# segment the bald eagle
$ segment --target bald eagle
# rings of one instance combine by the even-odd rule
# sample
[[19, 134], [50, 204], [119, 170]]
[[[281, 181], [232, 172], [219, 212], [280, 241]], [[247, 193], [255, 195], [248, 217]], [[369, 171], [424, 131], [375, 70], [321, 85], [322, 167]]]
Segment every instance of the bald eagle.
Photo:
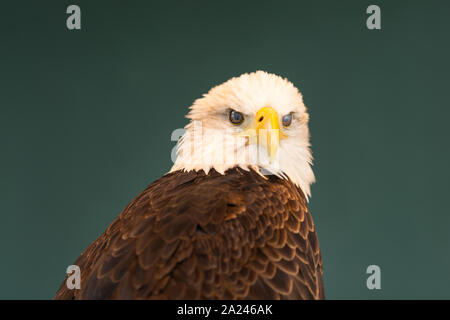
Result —
[[233, 78], [211, 90], [191, 106], [187, 117], [190, 121], [177, 145], [177, 158], [170, 172], [151, 184], [128, 205], [103, 233], [75, 261], [81, 272], [81, 289], [69, 289], [64, 279], [54, 299], [323, 299], [322, 262], [317, 235], [307, 204], [311, 184], [315, 178], [311, 168], [312, 158], [310, 148], [308, 123], [309, 117], [300, 92], [291, 82], [276, 75], [259, 71]]

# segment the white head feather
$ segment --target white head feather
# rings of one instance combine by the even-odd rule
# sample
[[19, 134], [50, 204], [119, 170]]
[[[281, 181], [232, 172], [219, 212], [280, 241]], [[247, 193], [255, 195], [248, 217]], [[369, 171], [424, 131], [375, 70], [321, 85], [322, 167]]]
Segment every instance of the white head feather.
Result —
[[[288, 178], [302, 190], [306, 197], [310, 196], [310, 186], [315, 180], [314, 174], [311, 168], [312, 158], [310, 148], [308, 123], [309, 117], [300, 92], [289, 81], [278, 76], [261, 71], [241, 75], [213, 88], [201, 98], [196, 100], [187, 116], [191, 120], [178, 144], [177, 149], [178, 156], [171, 171], [182, 170], [204, 170], [207, 174], [211, 168], [223, 174], [226, 170], [238, 166], [245, 170], [252, 168], [258, 171], [263, 169], [282, 178]], [[263, 107], [272, 107], [278, 113], [280, 121], [283, 115], [293, 113], [292, 124], [288, 127], [283, 127], [280, 123], [280, 129], [287, 138], [279, 140], [279, 145], [276, 162], [272, 164], [268, 158], [267, 152], [258, 151], [258, 145], [252, 142], [247, 138], [240, 136], [255, 120], [256, 113]], [[230, 110], [236, 110], [244, 115], [244, 122], [238, 126], [230, 122], [229, 117]]]

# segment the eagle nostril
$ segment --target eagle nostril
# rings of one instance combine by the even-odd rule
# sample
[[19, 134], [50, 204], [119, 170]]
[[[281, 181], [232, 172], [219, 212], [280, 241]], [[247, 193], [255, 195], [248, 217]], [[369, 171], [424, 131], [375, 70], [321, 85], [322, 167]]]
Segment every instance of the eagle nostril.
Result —
[[258, 121], [261, 122], [263, 121], [264, 117], [265, 116], [261, 116]]

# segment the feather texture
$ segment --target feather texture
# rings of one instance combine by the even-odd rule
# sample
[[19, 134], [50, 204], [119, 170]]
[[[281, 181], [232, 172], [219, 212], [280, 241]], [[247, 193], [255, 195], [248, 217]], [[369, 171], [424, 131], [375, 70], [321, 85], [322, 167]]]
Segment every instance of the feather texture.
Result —
[[289, 180], [270, 176], [266, 179], [256, 172], [233, 168], [222, 175], [213, 170], [208, 173], [191, 171], [187, 172], [178, 171], [167, 174], [153, 183], [132, 201], [99, 238], [92, 243], [75, 262], [81, 268], [81, 289], [69, 290], [64, 280], [54, 299], [324, 299], [321, 255], [315, 230], [303, 193]]

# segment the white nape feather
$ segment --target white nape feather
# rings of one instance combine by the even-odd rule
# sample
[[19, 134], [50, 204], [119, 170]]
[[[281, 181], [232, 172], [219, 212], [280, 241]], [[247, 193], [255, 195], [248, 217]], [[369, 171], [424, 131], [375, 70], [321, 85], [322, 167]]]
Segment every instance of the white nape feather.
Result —
[[[191, 120], [177, 146], [177, 158], [170, 172], [181, 170], [188, 171], [193, 170], [197, 171], [202, 170], [207, 173], [213, 168], [222, 174], [228, 169], [238, 166], [245, 170], [252, 168], [258, 171], [263, 169], [282, 178], [288, 178], [302, 190], [308, 200], [310, 193], [310, 186], [315, 180], [314, 174], [311, 167], [312, 159], [310, 148], [308, 123], [309, 117], [300, 92], [291, 82], [276, 75], [267, 73], [263, 71], [258, 71], [253, 73], [241, 75], [213, 88], [201, 98], [196, 100], [187, 116]], [[293, 113], [293, 122], [287, 129], [280, 124], [281, 131], [288, 137], [280, 140], [276, 161], [271, 164], [268, 158], [267, 152], [262, 152], [258, 145], [239, 135], [255, 121], [254, 117], [260, 108], [270, 106], [277, 111], [280, 121], [283, 115]], [[241, 125], [237, 126], [229, 122], [228, 114], [231, 109], [243, 113], [245, 120]]]

